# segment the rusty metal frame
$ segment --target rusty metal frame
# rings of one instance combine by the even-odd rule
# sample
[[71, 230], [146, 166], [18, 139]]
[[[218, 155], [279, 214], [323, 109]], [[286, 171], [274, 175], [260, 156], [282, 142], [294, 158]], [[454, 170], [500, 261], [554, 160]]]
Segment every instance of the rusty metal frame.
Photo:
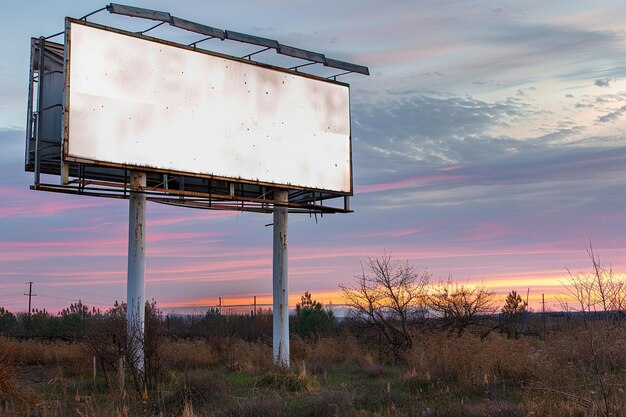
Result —
[[[325, 55], [317, 52], [309, 51], [282, 44], [275, 40], [233, 31], [219, 29], [189, 21], [170, 14], [166, 12], [112, 3], [104, 8], [111, 13], [144, 19], [160, 21], [159, 25], [164, 23], [168, 23], [172, 26], [204, 35], [218, 37], [223, 40], [226, 39], [263, 47], [269, 49], [273, 49], [279, 54], [312, 62], [324, 64], [324, 66], [342, 70], [346, 72], [333, 76], [333, 78], [351, 73], [357, 73], [365, 75], [369, 75], [369, 69], [365, 66], [325, 57]], [[249, 58], [259, 52], [255, 52], [244, 57]], [[104, 9], [101, 9], [88, 15], [99, 12]], [[221, 36], [217, 36], [218, 32]]]

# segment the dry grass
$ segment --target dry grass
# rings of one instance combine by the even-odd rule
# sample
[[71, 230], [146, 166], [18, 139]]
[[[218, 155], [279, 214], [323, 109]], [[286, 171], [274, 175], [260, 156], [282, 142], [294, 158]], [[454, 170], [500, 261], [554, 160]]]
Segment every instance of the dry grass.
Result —
[[366, 346], [360, 345], [354, 337], [350, 335], [341, 335], [341, 336], [329, 338], [323, 338], [314, 342], [306, 341], [297, 336], [292, 338], [290, 343], [292, 360], [306, 362], [308, 367], [312, 370], [324, 369], [338, 365], [363, 366], [373, 366], [375, 362], [376, 353]]
[[16, 380], [17, 366], [19, 363], [16, 362], [14, 348], [11, 343], [4, 339], [0, 339], [0, 398], [7, 400], [16, 397], [17, 393], [17, 384]]
[[[20, 415], [101, 417], [105, 416], [146, 415], [179, 417], [292, 415], [301, 416], [490, 416], [494, 417], [549, 416], [601, 417], [602, 409], [597, 389], [597, 379], [590, 370], [588, 344], [577, 328], [539, 339], [509, 340], [495, 333], [484, 340], [469, 334], [459, 338], [437, 333], [422, 335], [401, 362], [389, 362], [388, 356], [379, 356], [375, 347], [364, 346], [351, 336], [343, 335], [315, 341], [292, 338], [292, 371], [283, 371], [273, 368], [271, 347], [263, 343], [250, 343], [233, 337], [209, 341], [169, 340], [162, 348], [166, 377], [145, 405], [132, 391], [122, 395], [113, 387], [108, 389], [101, 380], [93, 382], [90, 375], [89, 358], [79, 344], [0, 340], [0, 391], [24, 395]], [[623, 394], [626, 382], [625, 332], [615, 331], [610, 345], [600, 350], [605, 381], [611, 384], [610, 400], [614, 417], [626, 416], [626, 400]], [[43, 384], [34, 383], [33, 369], [46, 373], [37, 377]]]
[[177, 340], [167, 342], [162, 346], [161, 351], [166, 369], [167, 368], [181, 370], [189, 369], [206, 368], [215, 365], [218, 361], [217, 353], [210, 344], [204, 341], [181, 341]]
[[60, 342], [45, 342], [30, 340], [19, 340], [3, 339], [3, 345], [13, 352], [14, 361], [22, 366], [29, 366], [62, 367], [67, 374], [74, 375], [78, 375], [90, 370], [92, 365], [92, 359], [84, 345], [78, 343]]
[[233, 371], [254, 372], [272, 369], [272, 358], [271, 347], [258, 343], [250, 343], [237, 338], [229, 337], [216, 341], [190, 341], [180, 340], [166, 342], [162, 348], [162, 353], [165, 367], [180, 370], [207, 368], [217, 366], [224, 366]]
[[256, 372], [268, 370], [273, 368], [272, 353], [271, 347], [261, 343], [255, 343], [247, 342], [237, 338], [229, 337], [213, 343], [213, 348], [215, 349], [219, 363], [227, 366], [229, 370], [240, 372]]
[[522, 385], [532, 380], [538, 365], [537, 361], [539, 357], [534, 354], [537, 348], [535, 340], [510, 340], [497, 335], [492, 335], [486, 340], [482, 341], [477, 337], [466, 335], [462, 337], [443, 337], [439, 335], [426, 335], [413, 349], [407, 356], [406, 360], [410, 370], [426, 379], [442, 381], [451, 384], [476, 387], [488, 385], [494, 382], [505, 382], [509, 384]]

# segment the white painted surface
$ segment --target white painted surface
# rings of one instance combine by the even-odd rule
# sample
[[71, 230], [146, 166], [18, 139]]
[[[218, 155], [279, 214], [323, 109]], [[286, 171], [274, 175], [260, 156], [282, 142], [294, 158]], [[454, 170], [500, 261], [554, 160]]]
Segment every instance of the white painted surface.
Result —
[[[287, 237], [288, 225], [288, 209], [285, 207], [275, 206], [273, 213], [273, 332], [273, 361], [275, 365], [286, 367], [290, 367], [289, 322], [289, 313], [288, 298], [289, 294], [288, 285], [288, 241]], [[277, 201], [288, 202], [288, 193], [285, 189], [275, 192], [274, 199]]]
[[74, 158], [216, 176], [344, 192], [351, 192], [349, 90], [346, 86], [162, 44], [78, 24], [71, 23], [68, 157]]
[[[128, 254], [127, 301], [127, 327], [129, 356], [135, 369], [141, 373], [145, 370], [144, 336], [145, 324], [145, 257], [146, 195], [142, 193], [131, 192], [129, 196], [129, 231]], [[130, 172], [130, 186], [131, 190], [146, 186], [147, 173], [139, 172]]]

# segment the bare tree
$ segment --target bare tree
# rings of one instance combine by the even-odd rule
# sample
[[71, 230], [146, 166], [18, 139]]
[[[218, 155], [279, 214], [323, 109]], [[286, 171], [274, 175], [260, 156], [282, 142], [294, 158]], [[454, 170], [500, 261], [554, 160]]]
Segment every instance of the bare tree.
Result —
[[599, 402], [602, 416], [612, 416], [620, 408], [617, 398], [621, 398], [622, 381], [615, 379], [616, 375], [612, 370], [625, 367], [622, 352], [626, 337], [626, 330], [623, 325], [626, 305], [626, 282], [623, 277], [619, 278], [614, 276], [612, 268], [605, 266], [594, 252], [591, 241], [587, 252], [592, 264], [592, 273], [572, 273], [569, 269], [563, 284], [566, 292], [558, 298], [561, 308], [572, 313], [569, 317], [580, 325], [580, 331], [576, 338], [582, 343], [584, 348], [579, 351], [577, 366], [588, 379], [586, 383], [590, 388], [587, 392], [591, 393], [588, 401], [593, 404]]
[[428, 306], [436, 315], [439, 319], [442, 327], [447, 328], [456, 333], [460, 337], [469, 327], [482, 325], [486, 319], [491, 317], [498, 309], [494, 302], [495, 292], [486, 288], [483, 282], [475, 286], [461, 285], [454, 283], [450, 277], [446, 282], [441, 282], [428, 298]]
[[[613, 313], [623, 313], [615, 315], [622, 316], [626, 308], [626, 282], [622, 279], [615, 277], [611, 266], [608, 267], [601, 263], [600, 257], [595, 255], [590, 241], [590, 243], [587, 253], [592, 263], [592, 273], [587, 273], [579, 272], [573, 273], [568, 269], [564, 284], [566, 291], [564, 295], [559, 298], [559, 302], [564, 309], [570, 311], [576, 311], [586, 313], [598, 312]], [[569, 304], [569, 300], [573, 302], [573, 306]]]
[[351, 316], [358, 322], [375, 331], [384, 342], [393, 349], [393, 353], [397, 356], [401, 350], [410, 349], [413, 344], [411, 332], [411, 325], [424, 318], [424, 303], [431, 274], [410, 264], [392, 260], [391, 255], [385, 253], [379, 258], [369, 258], [361, 263], [362, 271], [360, 275], [355, 275], [352, 287], [340, 285], [347, 306], [351, 307]]

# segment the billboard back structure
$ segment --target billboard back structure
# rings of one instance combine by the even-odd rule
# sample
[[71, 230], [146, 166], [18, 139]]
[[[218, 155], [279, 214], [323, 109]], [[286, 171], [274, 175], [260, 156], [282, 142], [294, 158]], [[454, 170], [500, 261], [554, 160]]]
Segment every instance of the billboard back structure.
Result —
[[[31, 78], [26, 158], [26, 169], [36, 172], [35, 189], [111, 197], [127, 198], [130, 170], [140, 170], [147, 173], [147, 183], [143, 190], [151, 201], [195, 207], [269, 212], [273, 210], [276, 190], [288, 190], [288, 199], [277, 203], [294, 211], [317, 213], [350, 212], [348, 197], [352, 195], [352, 174], [349, 85], [329, 78], [304, 73], [298, 68], [323, 61], [350, 72], [366, 68], [327, 58], [322, 55], [236, 32], [222, 31], [200, 25], [202, 32], [219, 33], [222, 38], [274, 46], [278, 53], [313, 62], [285, 68], [260, 63], [250, 57], [269, 48], [239, 58], [168, 41], [67, 17], [64, 44], [33, 38], [31, 56]], [[169, 24], [191, 30], [199, 25], [170, 16]], [[40, 174], [60, 175], [62, 184], [45, 183], [39, 180]], [[342, 206], [327, 205], [323, 201], [342, 197]]]

